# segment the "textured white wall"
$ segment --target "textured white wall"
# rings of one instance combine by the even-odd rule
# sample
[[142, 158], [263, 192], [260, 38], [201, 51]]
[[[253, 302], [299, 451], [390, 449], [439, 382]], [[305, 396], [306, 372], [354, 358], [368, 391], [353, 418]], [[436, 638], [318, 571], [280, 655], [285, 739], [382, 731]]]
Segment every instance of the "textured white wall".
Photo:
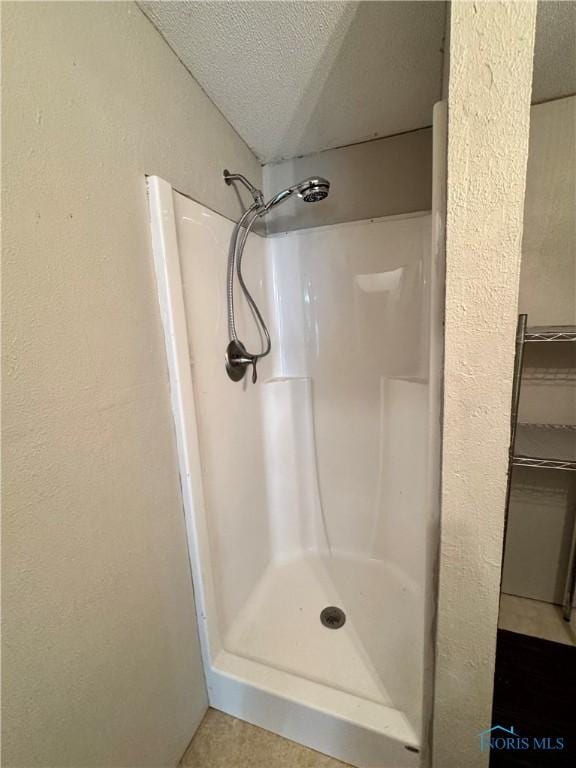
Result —
[[[529, 325], [562, 324], [576, 324], [576, 96], [532, 106], [522, 249], [519, 301], [519, 312], [527, 313]], [[536, 345], [527, 346], [520, 407], [520, 420], [541, 423], [576, 423], [576, 388], [570, 374], [576, 351], [569, 345]]]
[[[522, 249], [519, 301], [519, 312], [527, 313], [529, 325], [562, 324], [576, 324], [576, 95], [532, 107]], [[571, 345], [548, 345], [537, 344], [526, 347], [519, 419], [527, 422], [576, 424], [576, 388], [572, 377], [576, 352]]]
[[480, 752], [477, 734], [490, 726], [502, 544], [512, 368], [513, 364], [528, 136], [533, 44], [536, 2], [505, 2], [475, 3], [453, 0], [451, 8], [446, 274], [445, 372], [443, 446], [442, 518], [433, 751], [435, 768], [474, 768], [488, 765], [489, 754]]
[[259, 164], [140, 11], [130, 3], [3, 3], [4, 171], [4, 465], [3, 582], [4, 656], [3, 766], [160, 766], [176, 764], [205, 706], [169, 398], [164, 349], [151, 256], [144, 173], [159, 173], [179, 188], [228, 216], [238, 215], [238, 199], [220, 179], [221, 168], [237, 169], [259, 182]]
[[[529, 325], [550, 324], [575, 324], [576, 317], [576, 96], [532, 106], [523, 234], [519, 300], [519, 312], [527, 313]], [[508, 523], [502, 591], [561, 603], [566, 573], [567, 545], [574, 515], [570, 502], [570, 480], [561, 472], [538, 472], [516, 469], [513, 476], [512, 497]], [[576, 388], [573, 375], [576, 362], [574, 345], [529, 344], [525, 350], [519, 421], [539, 423], [576, 424]]]
[[519, 303], [519, 311], [529, 313], [529, 323], [533, 325], [576, 323], [576, 108], [576, 95], [566, 98], [534, 106], [531, 111], [529, 154], [527, 176]]

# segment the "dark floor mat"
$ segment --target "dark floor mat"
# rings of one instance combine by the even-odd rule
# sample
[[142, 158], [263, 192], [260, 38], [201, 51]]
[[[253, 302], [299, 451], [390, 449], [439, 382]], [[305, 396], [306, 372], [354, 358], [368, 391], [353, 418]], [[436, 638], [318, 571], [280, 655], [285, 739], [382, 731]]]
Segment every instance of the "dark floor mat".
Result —
[[[569, 766], [576, 767], [576, 647], [569, 646], [499, 629], [497, 645], [493, 718], [493, 726], [513, 727], [516, 735], [529, 738], [530, 748], [526, 750], [491, 750], [490, 768], [551, 768]], [[546, 750], [534, 748], [534, 739], [549, 738], [548, 744], [555, 744], [557, 739], [563, 739], [565, 746], [563, 750]]]

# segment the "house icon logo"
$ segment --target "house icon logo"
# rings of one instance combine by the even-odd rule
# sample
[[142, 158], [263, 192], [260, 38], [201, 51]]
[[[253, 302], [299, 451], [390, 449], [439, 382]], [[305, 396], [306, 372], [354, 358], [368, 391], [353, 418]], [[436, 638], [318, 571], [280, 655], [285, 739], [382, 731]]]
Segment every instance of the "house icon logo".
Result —
[[496, 725], [479, 734], [480, 738], [480, 750], [483, 751], [490, 750], [493, 739], [506, 739], [504, 740], [512, 739], [516, 740], [518, 736], [515, 732], [513, 726], [507, 728], [500, 725]]

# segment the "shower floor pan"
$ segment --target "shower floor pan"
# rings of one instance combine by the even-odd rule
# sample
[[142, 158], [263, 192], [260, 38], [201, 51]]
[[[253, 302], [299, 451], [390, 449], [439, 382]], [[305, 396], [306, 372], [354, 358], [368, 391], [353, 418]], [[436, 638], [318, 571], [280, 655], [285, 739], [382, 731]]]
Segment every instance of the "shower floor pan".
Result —
[[[330, 576], [331, 558], [307, 556], [271, 564], [225, 638], [224, 649], [216, 657], [208, 677], [210, 701], [212, 706], [324, 753], [362, 768], [409, 768], [420, 765], [419, 742], [405, 714], [393, 706], [391, 698], [367, 655], [354, 623], [354, 614], [350, 612]], [[346, 623], [336, 631], [322, 626], [320, 612], [327, 606], [341, 607], [347, 615]], [[377, 577], [378, 563], [364, 567], [368, 578]]]

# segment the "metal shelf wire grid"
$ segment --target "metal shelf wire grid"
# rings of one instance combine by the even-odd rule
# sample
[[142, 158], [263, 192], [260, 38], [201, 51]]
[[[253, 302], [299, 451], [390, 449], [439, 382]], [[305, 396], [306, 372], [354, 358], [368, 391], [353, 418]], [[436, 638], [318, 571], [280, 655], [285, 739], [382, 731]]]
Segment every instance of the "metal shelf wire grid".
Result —
[[572, 342], [576, 341], [576, 326], [534, 326], [526, 329], [524, 340], [526, 342], [554, 342], [563, 341]]
[[520, 423], [517, 426], [514, 455], [512, 461], [514, 466], [532, 467], [546, 469], [555, 469], [576, 471], [576, 425], [568, 425], [524, 424]]

